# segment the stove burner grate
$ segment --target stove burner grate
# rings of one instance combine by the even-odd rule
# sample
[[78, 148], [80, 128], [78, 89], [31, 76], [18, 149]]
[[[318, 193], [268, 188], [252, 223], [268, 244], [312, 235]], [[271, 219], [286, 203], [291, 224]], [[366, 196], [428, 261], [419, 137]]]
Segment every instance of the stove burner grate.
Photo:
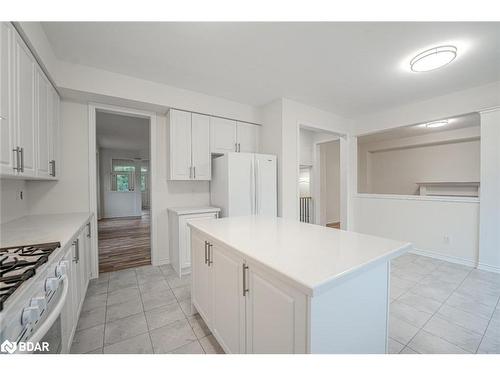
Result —
[[47, 243], [31, 245], [0, 248], [0, 311], [2, 311], [4, 303], [24, 282], [36, 274], [36, 269], [48, 261], [50, 254], [56, 249], [60, 247], [60, 242]]

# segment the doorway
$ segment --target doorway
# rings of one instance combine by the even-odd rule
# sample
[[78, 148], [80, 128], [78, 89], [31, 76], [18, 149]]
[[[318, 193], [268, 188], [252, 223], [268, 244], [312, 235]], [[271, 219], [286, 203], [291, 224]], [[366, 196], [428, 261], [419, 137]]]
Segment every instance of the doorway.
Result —
[[340, 229], [342, 225], [341, 217], [345, 214], [345, 210], [342, 206], [341, 177], [341, 145], [342, 137], [337, 134], [309, 127], [299, 126], [299, 160], [298, 183], [299, 221]]
[[91, 181], [91, 206], [96, 214], [95, 231], [98, 234], [92, 261], [93, 269], [92, 276], [97, 277], [100, 272], [111, 272], [141, 266], [154, 264], [155, 258], [153, 198], [151, 184], [153, 180], [154, 161], [151, 156], [154, 155], [154, 137], [156, 118], [154, 114], [117, 107], [101, 105], [90, 105], [90, 155], [95, 155], [95, 159], [89, 162]]

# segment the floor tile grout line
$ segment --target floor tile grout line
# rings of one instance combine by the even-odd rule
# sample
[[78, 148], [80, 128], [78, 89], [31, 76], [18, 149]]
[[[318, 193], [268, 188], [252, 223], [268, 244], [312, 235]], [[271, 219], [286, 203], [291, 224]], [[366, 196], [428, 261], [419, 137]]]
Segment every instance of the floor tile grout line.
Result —
[[[427, 333], [435, 336], [443, 340], [472, 354], [474, 354], [463, 348], [458, 345], [451, 342], [445, 338], [434, 334], [425, 330], [424, 329], [425, 326], [438, 312], [446, 303], [453, 293], [460, 288], [465, 281], [469, 276], [473, 269], [474, 268], [470, 269], [466, 276], [459, 284], [448, 296], [442, 303], [440, 306], [424, 324], [417, 333], [408, 343], [408, 345], [419, 332], [423, 330]], [[456, 324], [445, 319], [446, 320], [450, 323], [454, 325], [456, 325]], [[410, 346], [409, 348], [413, 350], [416, 350]], [[461, 327], [457, 325], [458, 327], [462, 328], [464, 327]]]
[[492, 320], [496, 310], [500, 303], [500, 296], [499, 296], [496, 303], [491, 316], [489, 320], [485, 330], [482, 336], [479, 344], [477, 348], [475, 353], [477, 354], [485, 337]]
[[[155, 354], [155, 350], [152, 339], [148, 322], [145, 312], [145, 308], [142, 296], [142, 292], [141, 292], [138, 284], [139, 294], [139, 296], [141, 301], [142, 307], [142, 311], [144, 318], [146, 322], [147, 332], [149, 339], [149, 340], [153, 354]], [[137, 278], [137, 271], [134, 269], [136, 276], [136, 280]]]

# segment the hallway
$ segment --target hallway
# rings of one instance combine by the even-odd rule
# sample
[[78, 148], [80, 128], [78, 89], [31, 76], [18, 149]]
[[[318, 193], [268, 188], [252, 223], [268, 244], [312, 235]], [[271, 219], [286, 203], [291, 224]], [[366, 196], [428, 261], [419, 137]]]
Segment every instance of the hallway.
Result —
[[102, 219], [98, 221], [99, 272], [101, 273], [114, 271], [151, 264], [150, 227], [150, 212], [143, 209], [141, 217]]

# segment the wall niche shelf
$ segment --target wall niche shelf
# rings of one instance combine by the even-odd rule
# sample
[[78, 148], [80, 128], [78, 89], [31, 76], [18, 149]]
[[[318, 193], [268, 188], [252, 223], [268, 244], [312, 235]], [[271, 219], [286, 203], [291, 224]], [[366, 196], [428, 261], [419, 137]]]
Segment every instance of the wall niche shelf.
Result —
[[458, 182], [445, 181], [441, 182], [417, 182], [418, 187], [419, 195], [424, 196], [452, 196], [475, 197], [479, 197], [480, 182], [466, 182], [462, 181]]

